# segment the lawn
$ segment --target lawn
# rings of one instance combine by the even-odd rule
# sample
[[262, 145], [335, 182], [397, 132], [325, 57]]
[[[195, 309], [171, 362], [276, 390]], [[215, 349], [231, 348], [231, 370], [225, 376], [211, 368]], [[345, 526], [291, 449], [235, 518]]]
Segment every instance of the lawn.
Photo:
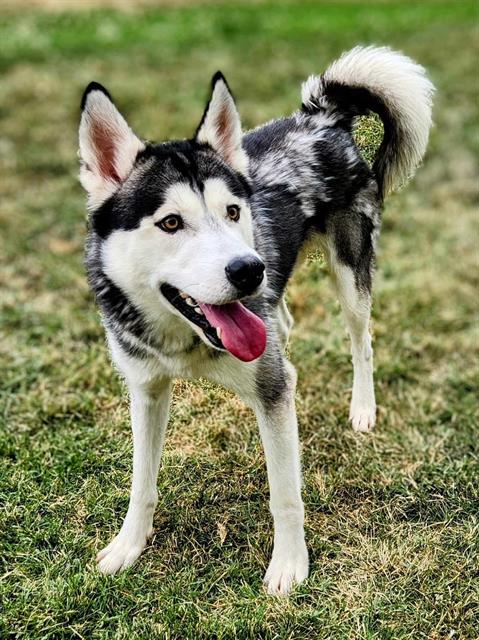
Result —
[[[13, 7], [0, 16], [0, 265], [1, 306], [0, 453], [0, 637], [27, 639], [372, 638], [407, 639], [477, 638], [479, 634], [479, 449], [478, 445], [479, 337], [479, 101], [477, 75], [479, 52], [479, 10], [476, 0], [404, 2], [280, 2], [194, 4], [186, 2], [122, 13], [113, 9], [45, 12]], [[77, 181], [77, 129], [81, 91], [92, 78], [107, 85], [137, 131], [150, 139], [190, 136], [199, 121], [211, 74], [220, 67], [236, 93], [245, 128], [291, 111], [299, 105], [299, 83], [357, 42], [385, 43], [401, 49], [427, 66], [438, 89], [430, 151], [413, 184], [387, 202], [378, 260], [373, 323], [379, 420], [373, 435], [354, 434], [347, 422], [352, 373], [347, 338], [321, 256], [311, 256], [296, 272], [287, 296], [296, 321], [289, 353], [299, 372], [297, 400], [303, 456], [307, 540], [311, 556], [311, 577], [287, 599], [267, 597], [260, 582], [273, 544], [264, 461], [253, 416], [234, 396], [206, 382], [177, 382], [159, 485], [154, 538], [137, 566], [117, 577], [104, 577], [95, 570], [94, 556], [119, 528], [127, 506], [132, 455], [126, 391], [109, 362], [100, 321], [85, 280], [82, 249], [85, 236], [85, 197]], [[365, 126], [358, 137], [367, 153], [374, 133]]]

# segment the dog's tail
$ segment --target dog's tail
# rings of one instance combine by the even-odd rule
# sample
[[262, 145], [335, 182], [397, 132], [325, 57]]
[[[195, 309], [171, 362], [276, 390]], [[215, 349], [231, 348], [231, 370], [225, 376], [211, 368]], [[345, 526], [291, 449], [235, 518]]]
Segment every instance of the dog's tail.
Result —
[[384, 125], [384, 136], [373, 163], [373, 169], [383, 197], [406, 181], [414, 172], [425, 152], [431, 126], [431, 110], [434, 87], [427, 77], [424, 68], [405, 56], [386, 47], [360, 46], [345, 53], [320, 76], [310, 76], [302, 87], [302, 110], [311, 115], [323, 114], [350, 128], [356, 116], [364, 115], [372, 111], [378, 114]]

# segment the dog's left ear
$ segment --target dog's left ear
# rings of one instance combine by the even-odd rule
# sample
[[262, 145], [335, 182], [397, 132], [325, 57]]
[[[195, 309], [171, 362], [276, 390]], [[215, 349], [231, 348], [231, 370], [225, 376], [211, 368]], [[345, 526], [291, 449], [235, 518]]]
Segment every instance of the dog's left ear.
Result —
[[248, 171], [248, 160], [247, 155], [242, 146], [242, 135], [240, 118], [232, 95], [225, 79], [221, 72], [217, 72], [212, 78], [212, 94], [196, 133], [196, 141], [209, 144], [232, 168], [246, 176]]

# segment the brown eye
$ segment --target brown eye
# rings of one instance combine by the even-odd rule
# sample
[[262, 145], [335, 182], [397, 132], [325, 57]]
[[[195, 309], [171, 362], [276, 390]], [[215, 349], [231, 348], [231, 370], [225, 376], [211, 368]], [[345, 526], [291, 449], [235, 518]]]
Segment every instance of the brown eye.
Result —
[[183, 221], [180, 215], [171, 214], [167, 216], [157, 223], [155, 224], [164, 231], [168, 233], [174, 233], [179, 230], [183, 228]]
[[235, 222], [238, 222], [240, 218], [240, 208], [237, 204], [227, 205], [227, 214], [230, 219]]

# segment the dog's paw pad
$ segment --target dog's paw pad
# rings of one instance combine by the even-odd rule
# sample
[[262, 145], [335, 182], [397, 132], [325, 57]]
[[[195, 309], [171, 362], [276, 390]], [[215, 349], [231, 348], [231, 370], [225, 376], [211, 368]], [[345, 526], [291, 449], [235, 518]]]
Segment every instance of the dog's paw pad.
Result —
[[137, 560], [145, 547], [146, 541], [143, 544], [117, 536], [109, 545], [99, 552], [96, 559], [99, 571], [106, 575], [111, 575], [128, 568]]
[[368, 432], [373, 430], [376, 420], [376, 407], [360, 406], [355, 407], [351, 407], [350, 420], [354, 431], [359, 432]]
[[274, 554], [267, 570], [263, 581], [268, 593], [272, 595], [287, 595], [295, 585], [297, 585], [304, 581], [308, 576], [308, 556], [306, 548], [296, 554]]

